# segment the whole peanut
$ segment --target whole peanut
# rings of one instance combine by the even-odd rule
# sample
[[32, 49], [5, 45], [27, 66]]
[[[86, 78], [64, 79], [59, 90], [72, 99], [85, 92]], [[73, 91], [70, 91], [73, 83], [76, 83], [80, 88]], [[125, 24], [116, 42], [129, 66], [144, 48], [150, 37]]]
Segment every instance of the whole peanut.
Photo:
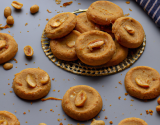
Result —
[[30, 7], [30, 11], [31, 13], [35, 13], [39, 11], [39, 6], [38, 5], [34, 5]]
[[3, 67], [5, 70], [9, 70], [9, 69], [13, 68], [13, 64], [11, 63], [5, 63], [3, 66]]
[[14, 24], [14, 18], [12, 16], [8, 16], [7, 18], [7, 22], [6, 20], [7, 24], [12, 25]]
[[10, 7], [6, 7], [4, 10], [4, 15], [7, 19], [8, 16], [11, 16], [12, 11]]

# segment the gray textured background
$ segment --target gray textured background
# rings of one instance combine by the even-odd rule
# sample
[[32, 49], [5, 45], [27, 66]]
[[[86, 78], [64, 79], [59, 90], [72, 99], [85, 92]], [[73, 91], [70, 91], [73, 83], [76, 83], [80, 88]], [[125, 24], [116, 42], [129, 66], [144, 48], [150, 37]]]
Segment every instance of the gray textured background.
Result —
[[[71, 86], [80, 85], [82, 84], [91, 86], [97, 90], [102, 97], [103, 101], [103, 109], [106, 111], [101, 111], [95, 119], [101, 120], [105, 121], [106, 125], [109, 125], [109, 121], [112, 120], [113, 121], [113, 125], [117, 125], [122, 119], [130, 117], [137, 117], [143, 119], [150, 125], [158, 125], [160, 121], [160, 117], [155, 108], [158, 105], [155, 99], [145, 102], [134, 98], [130, 96], [131, 95], [126, 96], [124, 95], [126, 91], [124, 85], [124, 78], [126, 73], [130, 68], [127, 69], [119, 73], [113, 75], [98, 77], [91, 77], [76, 75], [61, 69], [53, 64], [45, 55], [41, 47], [41, 35], [46, 24], [47, 23], [46, 18], [50, 19], [57, 14], [57, 11], [64, 12], [72, 12], [78, 9], [86, 9], [95, 0], [79, 0], [73, 1], [73, 4], [65, 8], [61, 8], [60, 5], [56, 5], [55, 0], [19, 0], [19, 2], [24, 3], [23, 8], [19, 11], [17, 11], [11, 6], [12, 0], [0, 0], [0, 24], [6, 25], [6, 19], [3, 14], [5, 6], [10, 6], [12, 9], [12, 15], [14, 18], [15, 22], [12, 28], [1, 30], [0, 32], [4, 33], [8, 33], [10, 30], [10, 35], [14, 34], [14, 38], [18, 44], [18, 52], [15, 57], [19, 61], [16, 64], [15, 61], [10, 61], [14, 65], [13, 69], [7, 71], [3, 69], [2, 65], [0, 65], [0, 110], [6, 110], [11, 112], [16, 115], [22, 125], [28, 124], [29, 125], [37, 125], [42, 122], [46, 123], [48, 125], [59, 125], [61, 122], [65, 125], [71, 124], [76, 125], [79, 123], [89, 125], [91, 121], [82, 122], [76, 121], [68, 117], [63, 111], [61, 107], [61, 101], [50, 100], [43, 102], [39, 100], [34, 102], [31, 106], [30, 101], [26, 101], [19, 98], [13, 93], [8, 92], [12, 90], [12, 82], [15, 74], [26, 68], [35, 68], [39, 67], [44, 70], [49, 74], [51, 78], [56, 78], [52, 83], [51, 90], [47, 96], [48, 97], [53, 97], [62, 98], [65, 93]], [[159, 55], [160, 51], [160, 30], [141, 8], [137, 4], [134, 0], [130, 4], [126, 4], [124, 0], [111, 0], [115, 3], [120, 6], [123, 10], [125, 14], [130, 13], [130, 16], [134, 18], [140, 22], [144, 28], [147, 38], [145, 50], [143, 54], [134, 65], [130, 67], [141, 66], [149, 66], [156, 69], [160, 73], [160, 69], [159, 65], [160, 61]], [[27, 60], [24, 54], [23, 49], [26, 44], [32, 46], [34, 50], [34, 55], [31, 60]], [[30, 7], [35, 4], [40, 6], [39, 12], [34, 15], [30, 14]], [[148, 110], [151, 109], [154, 111], [153, 116], [146, 114], [145, 110]], [[47, 9], [53, 12], [48, 14]], [[62, 3], [69, 1], [67, 0], [62, 0]], [[117, 82], [122, 81], [122, 86]], [[103, 119], [106, 115], [109, 119]], [[63, 121], [57, 121], [58, 117]], [[51, 113], [50, 109], [55, 110]], [[133, 11], [129, 11], [130, 7]], [[24, 23], [28, 23], [27, 27]], [[7, 93], [4, 97], [3, 93]], [[23, 112], [27, 112], [24, 116]], [[53, 92], [54, 88], [57, 91]], [[117, 98], [121, 96], [120, 100]], [[78, 5], [79, 2], [82, 5]], [[29, 65], [25, 65], [26, 62]], [[130, 101], [132, 98], [134, 101]], [[39, 111], [40, 108], [43, 111]], [[38, 28], [38, 23], [40, 25]], [[134, 106], [129, 106], [132, 104]], [[27, 121], [29, 123], [24, 123]], [[14, 111], [18, 111], [15, 113]]]

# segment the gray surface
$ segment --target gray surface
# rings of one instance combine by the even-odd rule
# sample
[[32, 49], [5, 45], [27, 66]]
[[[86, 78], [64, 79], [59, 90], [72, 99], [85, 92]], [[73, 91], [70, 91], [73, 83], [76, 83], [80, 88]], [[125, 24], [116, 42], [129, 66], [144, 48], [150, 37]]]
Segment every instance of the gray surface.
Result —
[[[14, 64], [14, 68], [8, 71], [3, 69], [2, 65], [0, 65], [0, 110], [6, 110], [11, 112], [16, 115], [22, 125], [26, 124], [33, 125], [37, 125], [42, 122], [46, 123], [48, 125], [59, 125], [59, 121], [56, 120], [59, 118], [63, 120], [61, 121], [64, 125], [71, 124], [75, 125], [78, 123], [89, 125], [91, 121], [83, 122], [82, 123], [74, 120], [68, 117], [63, 111], [61, 107], [61, 101], [49, 100], [44, 102], [40, 101], [33, 102], [31, 106], [30, 101], [26, 101], [19, 98], [13, 93], [8, 92], [12, 89], [12, 82], [15, 74], [26, 68], [35, 68], [39, 67], [44, 70], [49, 74], [51, 78], [56, 78], [52, 83], [51, 90], [47, 97], [53, 97], [62, 98], [66, 91], [72, 86], [79, 85], [83, 84], [91, 86], [97, 90], [102, 97], [103, 101], [103, 109], [106, 111], [101, 111], [95, 119], [104, 120], [107, 125], [109, 125], [109, 121], [112, 120], [113, 121], [113, 125], [117, 125], [122, 119], [130, 117], [137, 117], [143, 119], [150, 125], [158, 125], [160, 121], [160, 117], [155, 109], [157, 105], [156, 99], [145, 102], [134, 98], [130, 96], [125, 96], [124, 78], [126, 73], [130, 68], [127, 69], [119, 73], [113, 75], [100, 77], [91, 77], [76, 75], [61, 69], [53, 64], [45, 55], [41, 47], [41, 35], [44, 28], [47, 22], [46, 18], [50, 19], [58, 13], [54, 10], [58, 11], [71, 12], [80, 8], [83, 9], [90, 7], [88, 6], [95, 0], [79, 0], [73, 1], [72, 5], [65, 8], [60, 8], [60, 5], [56, 5], [54, 0], [18, 0], [24, 4], [24, 5], [21, 11], [16, 11], [11, 5], [12, 0], [0, 0], [0, 24], [6, 25], [6, 19], [3, 14], [3, 11], [6, 6], [10, 6], [12, 9], [12, 16], [14, 17], [15, 23], [13, 27], [8, 29], [5, 29], [0, 32], [5, 33], [9, 31], [11, 35], [14, 34], [14, 37], [18, 44], [18, 52], [15, 58], [19, 61], [16, 64], [15, 61], [9, 61]], [[160, 51], [159, 47], [160, 45], [160, 30], [141, 8], [132, 0], [130, 4], [126, 4], [125, 1], [118, 0], [113, 2], [120, 6], [123, 10], [125, 14], [130, 12], [130, 16], [134, 18], [140, 22], [144, 28], [147, 38], [146, 46], [145, 50], [143, 54], [137, 62], [130, 67], [141, 66], [149, 66], [156, 69], [160, 73], [160, 69], [159, 65], [160, 61], [159, 55]], [[27, 60], [23, 52], [23, 48], [27, 45], [31, 45], [34, 50], [34, 55], [31, 60]], [[34, 4], [39, 5], [40, 9], [38, 13], [34, 14], [35, 15], [30, 14], [29, 9]], [[145, 111], [150, 109], [154, 110], [153, 116], [147, 115]], [[47, 9], [53, 12], [48, 14]], [[117, 82], [122, 81], [122, 86]], [[62, 0], [62, 2], [68, 2], [68, 0]], [[106, 121], [104, 118], [106, 115], [108, 118]], [[55, 110], [51, 113], [50, 109]], [[80, 1], [81, 5], [77, 5]], [[129, 11], [130, 7], [133, 11]], [[27, 27], [24, 23], [28, 23]], [[4, 97], [3, 93], [7, 93]], [[27, 112], [24, 116], [23, 112]], [[125, 102], [124, 98], [128, 99]], [[117, 98], [121, 96], [120, 100]], [[29, 65], [25, 65], [26, 62]], [[130, 101], [132, 98], [134, 101]], [[39, 111], [40, 108], [43, 111]], [[54, 90], [55, 88], [55, 92], [51, 91]], [[38, 23], [40, 25], [38, 28]], [[132, 104], [134, 106], [129, 106]], [[27, 121], [29, 123], [24, 123]], [[15, 113], [14, 111], [18, 111]]]

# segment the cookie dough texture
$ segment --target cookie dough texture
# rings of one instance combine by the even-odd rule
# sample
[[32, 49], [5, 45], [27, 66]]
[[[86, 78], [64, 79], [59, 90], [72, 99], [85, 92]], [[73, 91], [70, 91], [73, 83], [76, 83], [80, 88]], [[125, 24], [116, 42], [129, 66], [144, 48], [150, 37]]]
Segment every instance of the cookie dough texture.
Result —
[[141, 24], [136, 20], [131, 17], [120, 17], [122, 18], [118, 18], [115, 22], [112, 27], [112, 32], [114, 33], [115, 37], [120, 44], [128, 48], [136, 48], [140, 46], [143, 42], [145, 34], [145, 33]]
[[5, 120], [9, 123], [6, 125], [20, 125], [20, 123], [15, 115], [10, 112], [6, 111], [0, 111], [0, 120]]
[[[13, 89], [16, 95], [23, 99], [30, 100], [34, 100], [39, 99], [45, 96], [49, 93], [51, 86], [51, 82], [50, 77], [47, 83], [43, 84], [40, 82], [42, 78], [43, 78], [46, 73], [44, 70], [37, 68], [28, 68], [23, 70], [19, 73], [15, 74], [15, 77], [13, 81]], [[37, 85], [35, 86], [37, 87], [30, 87], [27, 82], [26, 79], [28, 74], [32, 75], [33, 77], [34, 75], [34, 80], [35, 80]]]
[[18, 50], [18, 45], [15, 40], [11, 35], [4, 33], [0, 33], [0, 43], [1, 45], [2, 41], [5, 41], [6, 45], [5, 46], [0, 48], [0, 64], [4, 63], [12, 59], [16, 54]]
[[[45, 27], [45, 31], [46, 37], [51, 38], [49, 39], [54, 39], [61, 38], [65, 36], [71, 32], [75, 27], [77, 21], [76, 19], [76, 15], [72, 13], [68, 12], [64, 12], [66, 13], [62, 13], [55, 16], [49, 20]], [[57, 28], [56, 26], [54, 27], [51, 26], [56, 22], [57, 24]], [[58, 23], [60, 24], [58, 27]]]
[[122, 120], [118, 125], [148, 125], [145, 121], [139, 118], [131, 117], [132, 118], [127, 118]]
[[[103, 103], [102, 104], [102, 99], [100, 95], [97, 90], [96, 90], [93, 88], [89, 86], [83, 85], [77, 85], [79, 86], [74, 86], [72, 87], [68, 90], [67, 91], [63, 97], [62, 102], [62, 107], [65, 113], [72, 118], [79, 121], [85, 121], [91, 119], [97, 115], [101, 110]], [[75, 100], [76, 96], [81, 90], [85, 91], [87, 95], [87, 99], [82, 107], [79, 107], [75, 106]]]
[[85, 12], [80, 14], [76, 17], [77, 19], [77, 23], [75, 29], [82, 33], [93, 30], [100, 30], [100, 26], [97, 24], [96, 24], [93, 22], [89, 20], [88, 19], [86, 13], [87, 12]]
[[79, 37], [81, 33], [75, 30], [74, 29], [71, 33], [64, 37], [59, 39], [51, 40], [50, 41], [50, 47], [53, 54], [58, 58], [62, 60], [69, 61], [73, 61], [78, 59], [75, 48], [75, 42], [78, 37], [78, 35]]
[[118, 18], [123, 16], [123, 10], [117, 5], [111, 2], [107, 1], [97, 1], [93, 3], [89, 6], [89, 7], [87, 11], [87, 15], [88, 19], [92, 21], [97, 24], [102, 25], [109, 25], [115, 22], [116, 18], [117, 20]]
[[[158, 72], [154, 69], [150, 67], [144, 66], [136, 66], [138, 67], [131, 68], [127, 73], [125, 77], [124, 83], [125, 81], [125, 87], [127, 91], [130, 95], [140, 99], [152, 99], [157, 97], [158, 95], [159, 97], [160, 91], [160, 76]], [[136, 83], [135, 78], [138, 76], [140, 76], [142, 80], [146, 82], [146, 83], [150, 85], [148, 86], [150, 87], [146, 88], [140, 86]]]
[[[88, 65], [96, 66], [101, 65], [106, 63], [111, 59], [115, 52], [116, 46], [115, 48], [115, 44], [111, 36], [107, 33], [101, 31], [93, 30], [84, 33], [80, 35], [76, 41], [76, 45], [75, 46], [78, 58], [84, 63]], [[97, 48], [93, 49], [93, 51], [92, 52], [89, 48], [89, 45], [96, 40], [103, 41], [104, 43], [103, 45]]]

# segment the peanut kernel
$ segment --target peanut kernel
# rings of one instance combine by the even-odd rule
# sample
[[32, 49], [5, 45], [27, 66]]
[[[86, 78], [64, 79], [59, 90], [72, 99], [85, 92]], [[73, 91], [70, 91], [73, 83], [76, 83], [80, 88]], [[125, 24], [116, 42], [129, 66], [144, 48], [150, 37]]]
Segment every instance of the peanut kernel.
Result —
[[159, 113], [160, 109], [160, 105], [159, 105], [157, 106], [156, 107], [156, 111], [158, 111]]
[[41, 78], [41, 81], [39, 81], [43, 84], [46, 84], [49, 80], [49, 76], [46, 72]]
[[11, 16], [12, 11], [10, 7], [6, 7], [4, 10], [4, 15], [7, 19], [8, 16]]
[[34, 88], [34, 86], [35, 88], [37, 84], [33, 76], [34, 75], [28, 74], [26, 78], [26, 80], [29, 86]]
[[157, 100], [157, 101], [160, 106], [160, 96]]
[[7, 120], [0, 120], [0, 125], [8, 125], [8, 124]]
[[68, 47], [72, 48], [73, 47], [75, 46], [75, 41], [70, 41], [66, 43]]
[[104, 41], [100, 39], [96, 39], [96, 40], [91, 41], [88, 45], [89, 50], [92, 51], [93, 51], [94, 48], [101, 48], [104, 43]]
[[38, 5], [34, 5], [30, 7], [30, 11], [31, 13], [35, 13], [39, 11], [39, 6]]
[[32, 47], [28, 45], [29, 46], [25, 46], [24, 48], [24, 52], [26, 56], [31, 56], [35, 53], [34, 52]]
[[105, 122], [102, 120], [93, 120], [93, 122], [89, 125], [105, 125]]
[[75, 101], [75, 105], [78, 106], [84, 106], [84, 104], [87, 98], [87, 95], [85, 91], [81, 90], [76, 96]]
[[129, 25], [125, 25], [124, 29], [130, 34], [134, 34], [135, 32], [135, 30], [131, 27]]
[[0, 48], [4, 48], [6, 45], [6, 41], [4, 40], [0, 40]]
[[5, 63], [3, 66], [3, 67], [5, 70], [9, 70], [9, 69], [13, 68], [13, 64], [11, 63]]
[[144, 80], [139, 77], [141, 76], [139, 76], [135, 78], [135, 80], [138, 86], [139, 85], [141, 87], [148, 88], [149, 87], [149, 83], [148, 85]]
[[11, 5], [15, 8], [17, 9], [21, 9], [23, 6], [23, 4], [17, 1], [13, 1]]

